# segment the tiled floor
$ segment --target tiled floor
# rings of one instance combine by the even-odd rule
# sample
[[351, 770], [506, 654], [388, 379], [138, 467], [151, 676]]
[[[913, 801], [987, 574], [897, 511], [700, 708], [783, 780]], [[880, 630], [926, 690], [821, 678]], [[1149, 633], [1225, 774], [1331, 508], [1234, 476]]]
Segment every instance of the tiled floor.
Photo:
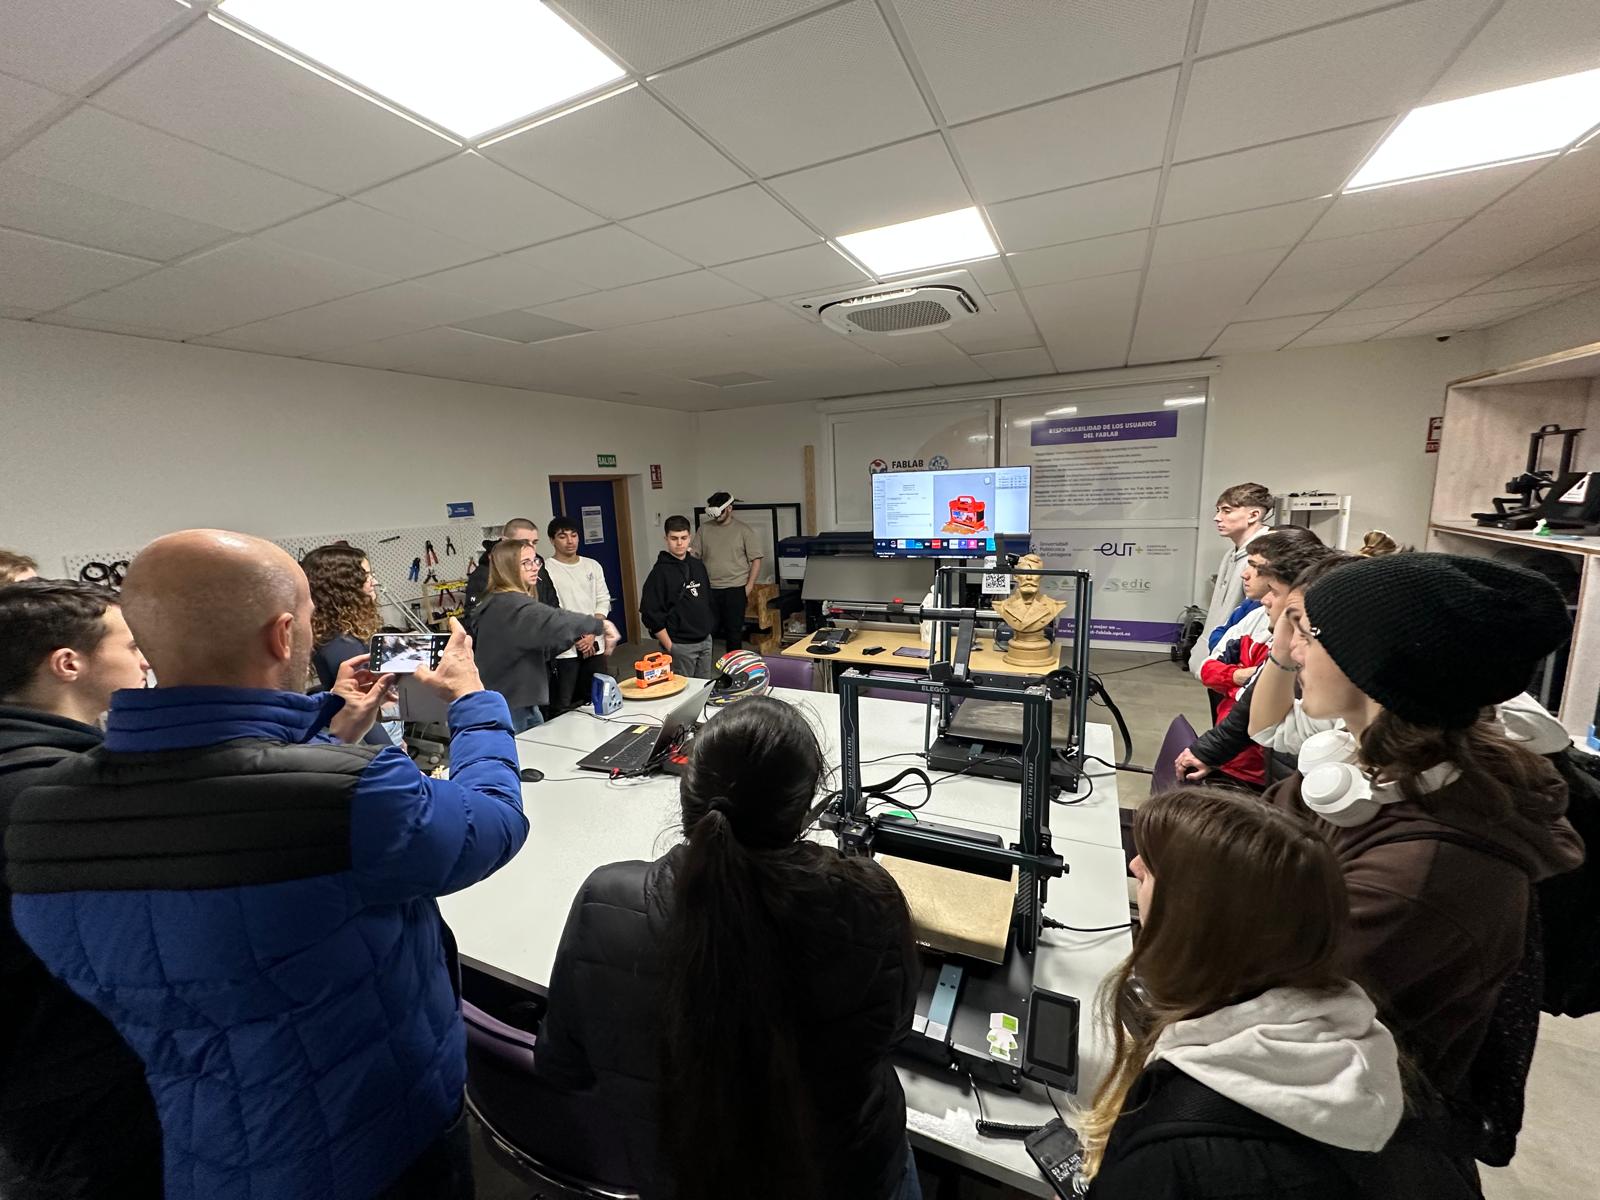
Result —
[[[1600, 1196], [1600, 1014], [1581, 1020], [1545, 1018], [1528, 1088], [1526, 1117], [1517, 1156], [1508, 1168], [1482, 1171], [1486, 1200], [1594, 1200]], [[1173, 717], [1182, 711], [1197, 729], [1208, 727], [1210, 715], [1205, 693], [1194, 679], [1165, 655], [1106, 651], [1094, 653], [1092, 664], [1127, 723], [1133, 739], [1132, 764], [1149, 768]], [[565, 1200], [559, 1193], [538, 1190], [506, 1173], [475, 1140], [479, 1200]], [[929, 1197], [939, 1200], [1004, 1200], [1019, 1195], [972, 1178], [949, 1178], [936, 1185], [927, 1177]], [[1124, 807], [1136, 807], [1149, 793], [1149, 777], [1138, 772], [1119, 772], [1119, 796]], [[641, 647], [620, 647], [613, 665], [632, 663]], [[1098, 707], [1090, 715], [1090, 720], [1110, 720]], [[1119, 736], [1117, 746], [1118, 760], [1129, 757]]]

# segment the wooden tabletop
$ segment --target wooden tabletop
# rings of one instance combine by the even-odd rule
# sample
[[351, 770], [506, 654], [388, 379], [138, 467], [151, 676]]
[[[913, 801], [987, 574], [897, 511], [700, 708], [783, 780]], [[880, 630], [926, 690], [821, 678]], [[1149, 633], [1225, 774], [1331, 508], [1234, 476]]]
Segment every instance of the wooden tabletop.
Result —
[[[874, 666], [912, 671], [925, 670], [929, 660], [894, 654], [895, 650], [902, 648], [923, 648], [923, 643], [916, 627], [908, 626], [904, 632], [869, 629], [857, 630], [849, 641], [834, 655], [812, 655], [808, 650], [815, 636], [794, 643], [782, 650], [782, 656], [841, 664]], [[1054, 666], [1018, 666], [1004, 661], [1003, 653], [994, 650], [991, 639], [976, 639], [969, 662], [973, 670], [985, 673], [1042, 676], [1054, 670]], [[867, 654], [862, 652], [875, 647], [883, 647], [883, 653]]]

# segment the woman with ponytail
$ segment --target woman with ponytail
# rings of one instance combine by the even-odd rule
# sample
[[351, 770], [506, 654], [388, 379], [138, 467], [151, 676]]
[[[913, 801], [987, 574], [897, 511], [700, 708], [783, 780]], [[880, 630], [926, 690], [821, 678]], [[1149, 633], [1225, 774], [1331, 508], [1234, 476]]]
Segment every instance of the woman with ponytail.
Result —
[[1366, 994], [1342, 973], [1340, 951], [1348, 910], [1338, 865], [1324, 840], [1288, 816], [1235, 793], [1191, 787], [1154, 797], [1135, 813], [1140, 928], [1133, 952], [1101, 990], [1101, 1019], [1111, 1028], [1112, 1062], [1081, 1124], [1090, 1200], [1336, 1200], [1384, 1193], [1359, 1191], [1353, 1180], [1368, 1173], [1402, 1117], [1403, 1098], [1395, 1044]]
[[[889, 1057], [892, 1046], [910, 1029], [919, 973], [906, 903], [890, 876], [874, 863], [801, 838], [825, 770], [817, 735], [794, 708], [768, 697], [751, 697], [719, 713], [694, 739], [679, 790], [684, 842], [653, 863], [625, 862], [602, 867], [588, 878], [571, 909], [552, 975], [548, 1010], [536, 1052], [536, 1073], [620, 1141], [629, 1179], [644, 1197], [708, 1200], [745, 1196], [774, 1200], [913, 1200], [921, 1195], [906, 1140], [904, 1096]], [[587, 1155], [576, 1136], [565, 1140], [568, 1154]]]

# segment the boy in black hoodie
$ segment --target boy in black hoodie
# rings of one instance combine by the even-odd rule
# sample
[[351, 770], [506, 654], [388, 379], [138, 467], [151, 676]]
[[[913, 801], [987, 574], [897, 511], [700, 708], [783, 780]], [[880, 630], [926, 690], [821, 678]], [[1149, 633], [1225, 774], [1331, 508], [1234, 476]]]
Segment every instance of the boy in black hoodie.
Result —
[[690, 677], [710, 678], [713, 624], [710, 580], [703, 562], [689, 553], [691, 537], [689, 520], [679, 514], [665, 520], [664, 531], [667, 549], [661, 552], [642, 589], [641, 616], [645, 628], [672, 657], [674, 673]]
[[[161, 1133], [141, 1062], [102, 1015], [55, 978], [20, 939], [10, 919], [10, 895], [0, 883], [0, 1195], [19, 1200], [157, 1200], [162, 1190]], [[89, 584], [31, 579], [0, 588], [0, 796], [0, 840], [14, 799], [55, 763], [95, 749], [103, 739], [97, 723], [115, 689], [143, 687], [145, 666], [111, 591]]]

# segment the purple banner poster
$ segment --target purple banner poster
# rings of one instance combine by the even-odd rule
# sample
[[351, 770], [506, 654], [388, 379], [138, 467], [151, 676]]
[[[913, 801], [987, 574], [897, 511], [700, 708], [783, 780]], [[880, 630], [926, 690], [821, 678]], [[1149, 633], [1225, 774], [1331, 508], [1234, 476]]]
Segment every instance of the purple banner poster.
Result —
[[1042, 419], [1031, 427], [1031, 444], [1035, 446], [1137, 441], [1177, 437], [1180, 414], [1175, 410], [1158, 411], [1072, 418]]

